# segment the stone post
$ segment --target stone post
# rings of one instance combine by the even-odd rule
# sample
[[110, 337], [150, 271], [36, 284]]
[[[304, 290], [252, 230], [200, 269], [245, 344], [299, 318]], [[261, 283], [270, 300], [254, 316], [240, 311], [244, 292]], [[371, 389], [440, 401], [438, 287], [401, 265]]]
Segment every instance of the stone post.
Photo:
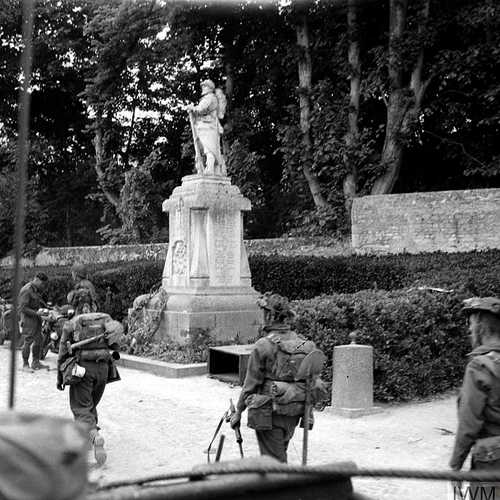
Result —
[[354, 418], [380, 412], [381, 408], [373, 406], [373, 346], [356, 344], [357, 336], [356, 332], [352, 332], [349, 336], [351, 340], [351, 344], [334, 347], [333, 358], [332, 399], [332, 412], [345, 417]]

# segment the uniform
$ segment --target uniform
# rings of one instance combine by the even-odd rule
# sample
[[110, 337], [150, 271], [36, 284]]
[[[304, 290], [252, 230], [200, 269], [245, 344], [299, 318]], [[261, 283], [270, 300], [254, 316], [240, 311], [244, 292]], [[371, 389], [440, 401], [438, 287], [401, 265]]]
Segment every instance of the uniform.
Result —
[[[500, 332], [491, 332], [469, 355], [471, 359], [467, 365], [458, 401], [458, 426], [452, 455], [449, 466], [456, 471], [461, 469], [469, 453], [472, 452], [471, 466], [472, 470], [493, 470], [500, 471]], [[500, 300], [493, 298], [474, 298], [465, 301], [464, 311], [470, 314], [481, 312], [500, 316]], [[488, 489], [488, 485], [471, 483], [471, 496], [479, 485]], [[500, 499], [500, 486], [496, 485], [495, 493]], [[482, 493], [476, 492], [478, 497]]]
[[22, 350], [22, 356], [25, 367], [29, 361], [30, 349], [32, 352], [32, 365], [35, 367], [40, 364], [41, 349], [42, 343], [42, 322], [41, 318], [37, 313], [38, 309], [45, 306], [45, 302], [36, 286], [31, 282], [29, 282], [21, 288], [19, 296], [19, 304], [21, 332], [23, 336], [24, 344]]
[[[109, 315], [102, 313], [89, 313], [76, 316], [65, 324], [61, 340], [58, 361], [58, 388], [64, 388], [63, 372], [64, 368], [64, 363], [74, 355], [79, 366], [85, 369], [85, 373], [77, 383], [72, 383], [69, 388], [70, 407], [76, 421], [86, 424], [89, 429], [90, 438], [96, 449], [96, 438], [100, 439], [97, 447], [102, 448], [104, 441], [99, 435], [97, 407], [103, 395], [108, 380], [108, 376], [113, 359], [110, 350], [119, 351], [119, 346], [118, 342], [121, 331], [116, 331], [108, 337], [101, 338], [79, 348], [73, 354], [69, 353], [68, 345], [88, 339], [105, 332], [108, 325], [112, 323], [121, 326], [118, 322], [112, 321]], [[95, 450], [97, 462], [102, 460], [103, 450]]]
[[237, 406], [239, 414], [248, 407], [248, 426], [255, 430], [261, 454], [273, 457], [283, 463], [287, 463], [287, 448], [301, 417], [304, 413], [305, 382], [295, 382], [295, 375], [302, 359], [315, 349], [315, 344], [299, 336], [284, 323], [275, 323], [266, 328], [268, 335], [258, 340], [249, 358], [246, 376]]

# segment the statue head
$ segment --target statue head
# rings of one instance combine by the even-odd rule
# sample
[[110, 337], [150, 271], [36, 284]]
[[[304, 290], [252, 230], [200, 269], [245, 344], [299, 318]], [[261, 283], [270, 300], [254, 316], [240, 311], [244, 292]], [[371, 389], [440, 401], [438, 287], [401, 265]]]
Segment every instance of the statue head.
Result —
[[202, 94], [203, 95], [214, 92], [215, 88], [215, 85], [213, 81], [209, 79], [202, 81], [200, 85], [201, 86]]

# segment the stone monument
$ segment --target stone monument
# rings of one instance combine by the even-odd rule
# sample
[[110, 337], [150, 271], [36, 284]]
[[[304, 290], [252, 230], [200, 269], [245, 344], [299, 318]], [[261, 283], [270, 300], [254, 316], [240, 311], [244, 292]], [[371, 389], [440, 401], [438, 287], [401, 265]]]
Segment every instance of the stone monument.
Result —
[[202, 83], [202, 97], [198, 106], [189, 106], [188, 111], [194, 140], [196, 174], [185, 176], [181, 184], [163, 204], [163, 211], [169, 212], [169, 246], [163, 274], [162, 286], [168, 297], [160, 334], [182, 342], [192, 329], [201, 328], [206, 329], [219, 340], [246, 342], [257, 338], [262, 321], [262, 313], [256, 303], [258, 295], [251, 285], [251, 277], [247, 254], [243, 240], [243, 221], [242, 212], [250, 210], [251, 204], [230, 181], [226, 174], [225, 162], [221, 149], [222, 127], [219, 120], [224, 116], [225, 99], [222, 93], [209, 79]]

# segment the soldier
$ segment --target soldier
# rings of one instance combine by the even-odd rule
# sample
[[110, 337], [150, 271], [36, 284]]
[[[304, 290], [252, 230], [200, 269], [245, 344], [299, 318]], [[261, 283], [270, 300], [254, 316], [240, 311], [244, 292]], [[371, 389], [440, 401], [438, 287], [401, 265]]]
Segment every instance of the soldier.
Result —
[[[83, 312], [96, 312], [98, 309], [97, 294], [94, 286], [88, 278], [88, 274], [85, 265], [81, 264], [74, 264], [71, 269], [71, 272], [74, 283], [74, 288], [68, 293], [67, 300], [75, 309], [75, 313], [80, 314]], [[84, 311], [84, 308], [89, 309]]]
[[59, 349], [58, 364], [57, 389], [64, 390], [66, 384], [70, 386], [69, 393], [70, 407], [76, 421], [86, 424], [89, 430], [89, 436], [97, 463], [102, 466], [106, 459], [106, 453], [104, 449], [104, 440], [99, 433], [97, 407], [103, 395], [106, 384], [119, 379], [113, 360], [119, 359], [119, 339], [123, 332], [123, 326], [117, 321], [112, 320], [109, 315], [102, 313], [90, 313], [77, 316], [65, 323]]
[[[45, 300], [42, 298], [42, 294], [46, 291], [48, 283], [48, 277], [43, 273], [38, 273], [33, 280], [24, 285], [20, 290], [19, 297], [20, 326], [24, 344], [22, 350], [23, 366], [23, 370], [29, 372], [41, 369], [50, 369], [47, 365], [40, 363], [42, 344], [42, 320], [38, 312], [39, 309], [46, 306]], [[29, 362], [30, 350], [32, 355], [32, 363], [30, 368]]]
[[[287, 299], [276, 294], [267, 294], [257, 302], [264, 309], [266, 325], [263, 330], [269, 335], [258, 340], [249, 358], [246, 376], [236, 410], [231, 419], [231, 427], [235, 428], [240, 425], [241, 413], [248, 407], [248, 426], [255, 430], [261, 454], [273, 457], [283, 463], [287, 463], [287, 448], [301, 417], [305, 414], [305, 382], [296, 380], [296, 375], [305, 356], [316, 349], [315, 344], [301, 337], [291, 329], [288, 323], [294, 316]], [[318, 400], [325, 395], [317, 383], [314, 390]]]
[[[466, 368], [463, 383], [458, 401], [458, 426], [450, 466], [453, 470], [460, 470], [470, 451], [472, 450], [471, 469], [491, 470], [500, 471], [500, 300], [493, 297], [473, 298], [465, 300], [463, 309], [467, 316], [473, 351], [469, 354], [470, 358]], [[472, 493], [480, 485], [471, 483], [471, 499], [476, 497]], [[500, 499], [500, 486], [496, 484], [496, 493]]]

